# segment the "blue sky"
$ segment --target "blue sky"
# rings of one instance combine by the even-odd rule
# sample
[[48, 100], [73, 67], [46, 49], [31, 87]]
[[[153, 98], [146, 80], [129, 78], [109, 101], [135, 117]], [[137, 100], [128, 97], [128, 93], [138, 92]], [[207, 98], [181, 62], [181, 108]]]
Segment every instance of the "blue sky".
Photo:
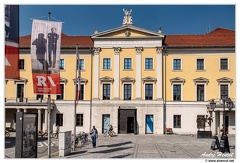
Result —
[[216, 28], [219, 27], [235, 30], [235, 5], [226, 4], [224, 5], [220, 4], [192, 5], [183, 5], [146, 4], [124, 5], [102, 5], [104, 4], [96, 5], [86, 5], [82, 4], [72, 5], [65, 4], [57, 5], [52, 4], [42, 5], [28, 5], [22, 4], [20, 7], [20, 36], [28, 35], [31, 34], [31, 27], [32, 23], [31, 18], [36, 19], [47, 20], [49, 10], [51, 13], [51, 20], [64, 22], [63, 25], [62, 32], [68, 35], [92, 35], [95, 27], [100, 31], [103, 31], [118, 27], [122, 25], [124, 15], [123, 8], [128, 10], [132, 9], [132, 14], [131, 14], [134, 26], [135, 26], [153, 31], [157, 31], [159, 27], [162, 27], [163, 34], [205, 34], [208, 27], [210, 27], [210, 32]]

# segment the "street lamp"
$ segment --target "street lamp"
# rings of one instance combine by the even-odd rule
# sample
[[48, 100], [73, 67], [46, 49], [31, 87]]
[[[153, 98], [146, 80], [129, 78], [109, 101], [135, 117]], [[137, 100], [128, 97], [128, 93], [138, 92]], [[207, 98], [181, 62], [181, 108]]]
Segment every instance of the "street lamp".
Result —
[[215, 103], [213, 98], [210, 103], [210, 107], [214, 112], [214, 110], [216, 107], [216, 101]]
[[[230, 112], [231, 110], [234, 106], [234, 104], [231, 99], [232, 98], [223, 98], [221, 99], [223, 106], [223, 133], [221, 137], [220, 145], [220, 149], [219, 150], [224, 153], [226, 151], [230, 153], [228, 138], [227, 134], [226, 133], [225, 118], [225, 108], [227, 107], [229, 110]], [[210, 102], [210, 107], [212, 110], [213, 112], [216, 107], [216, 102], [215, 104], [214, 100], [213, 98]]]

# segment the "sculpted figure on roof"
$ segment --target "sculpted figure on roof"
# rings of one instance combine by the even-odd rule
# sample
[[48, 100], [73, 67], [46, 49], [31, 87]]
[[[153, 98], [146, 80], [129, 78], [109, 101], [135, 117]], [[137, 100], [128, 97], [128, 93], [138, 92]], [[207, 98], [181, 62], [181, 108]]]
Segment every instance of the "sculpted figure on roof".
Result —
[[133, 24], [132, 21], [132, 19], [130, 15], [132, 11], [132, 8], [130, 11], [123, 9], [123, 11], [125, 14], [123, 21], [123, 25], [132, 24]]

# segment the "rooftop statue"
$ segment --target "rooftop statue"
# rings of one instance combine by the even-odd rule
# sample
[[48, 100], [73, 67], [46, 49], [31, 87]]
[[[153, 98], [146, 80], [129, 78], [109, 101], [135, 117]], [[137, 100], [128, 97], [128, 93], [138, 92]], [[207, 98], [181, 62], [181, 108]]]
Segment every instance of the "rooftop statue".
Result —
[[132, 8], [130, 11], [123, 9], [123, 11], [125, 14], [123, 21], [123, 25], [126, 25], [131, 24], [132, 26], [133, 22], [132, 24], [132, 19], [130, 15], [132, 11]]

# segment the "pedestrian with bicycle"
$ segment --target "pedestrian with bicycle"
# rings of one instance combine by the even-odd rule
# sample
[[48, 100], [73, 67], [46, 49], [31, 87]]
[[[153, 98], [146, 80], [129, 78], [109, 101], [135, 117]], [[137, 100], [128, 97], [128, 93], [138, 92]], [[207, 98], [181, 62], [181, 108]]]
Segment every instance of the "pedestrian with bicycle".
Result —
[[91, 137], [92, 141], [92, 144], [93, 148], [96, 148], [96, 140], [98, 137], [98, 132], [96, 128], [95, 127], [94, 125], [92, 129], [90, 132]]

